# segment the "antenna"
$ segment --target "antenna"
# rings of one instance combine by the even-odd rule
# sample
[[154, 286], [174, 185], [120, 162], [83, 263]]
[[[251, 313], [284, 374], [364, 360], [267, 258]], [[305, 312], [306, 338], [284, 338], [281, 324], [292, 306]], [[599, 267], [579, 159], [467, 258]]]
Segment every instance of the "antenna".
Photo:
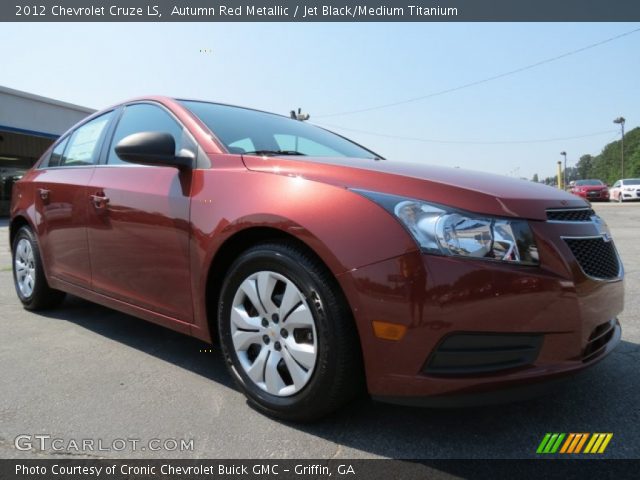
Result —
[[309, 119], [310, 117], [311, 116], [307, 113], [302, 114], [301, 109], [299, 107], [297, 113], [295, 110], [291, 110], [290, 115], [291, 118], [295, 120], [301, 121], [305, 121]]

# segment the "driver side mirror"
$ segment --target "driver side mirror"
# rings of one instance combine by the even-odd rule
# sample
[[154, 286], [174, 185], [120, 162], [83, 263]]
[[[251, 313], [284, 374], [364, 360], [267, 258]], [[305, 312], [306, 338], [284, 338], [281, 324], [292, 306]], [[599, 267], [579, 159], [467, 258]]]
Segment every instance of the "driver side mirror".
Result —
[[156, 166], [170, 166], [180, 168], [193, 168], [193, 154], [185, 150], [181, 151], [179, 155], [175, 155], [175, 140], [172, 134], [161, 132], [140, 132], [128, 136], [119, 141], [115, 148], [115, 153], [123, 160], [131, 163]]

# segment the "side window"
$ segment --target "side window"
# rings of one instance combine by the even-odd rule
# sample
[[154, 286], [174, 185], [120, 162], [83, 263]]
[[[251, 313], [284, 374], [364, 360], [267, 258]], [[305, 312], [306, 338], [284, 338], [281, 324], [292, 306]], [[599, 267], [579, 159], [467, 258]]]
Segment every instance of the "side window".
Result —
[[49, 158], [47, 166], [50, 167], [55, 167], [59, 166], [61, 161], [64, 150], [68, 142], [69, 136], [59, 143], [53, 150]]
[[615, 182], [612, 188], [616, 188], [620, 187], [620, 181], [616, 181], [618, 182]]
[[126, 107], [119, 121], [110, 146], [107, 164], [122, 164], [127, 163], [119, 158], [115, 151], [115, 147], [120, 140], [132, 134], [142, 132], [156, 132], [169, 133], [173, 135], [176, 142], [176, 153], [178, 153], [182, 147], [183, 128], [168, 113], [158, 106], [149, 104], [135, 104]]
[[86, 123], [73, 132], [70, 137], [66, 148], [59, 162], [59, 166], [81, 166], [92, 165], [97, 162], [102, 138], [113, 112], [109, 112]]

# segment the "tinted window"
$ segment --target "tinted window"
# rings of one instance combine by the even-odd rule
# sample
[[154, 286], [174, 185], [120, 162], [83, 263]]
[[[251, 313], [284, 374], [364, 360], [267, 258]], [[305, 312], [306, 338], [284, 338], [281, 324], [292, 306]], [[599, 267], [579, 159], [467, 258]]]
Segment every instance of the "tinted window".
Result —
[[306, 155], [319, 156], [342, 156], [339, 152], [323, 144], [314, 141], [307, 138], [294, 135], [288, 135], [276, 134], [274, 137], [280, 149], [285, 150], [302, 152]]
[[376, 155], [346, 139], [310, 124], [278, 115], [237, 107], [197, 101], [181, 101], [181, 103], [204, 122], [207, 126], [227, 148], [232, 153], [243, 153], [240, 149], [246, 150], [249, 145], [253, 145], [253, 151], [275, 151], [279, 150], [296, 151], [304, 155], [323, 156], [339, 156], [363, 158], [372, 158]]
[[236, 141], [226, 146], [230, 153], [245, 153], [251, 151], [255, 151], [256, 149], [251, 139], [249, 138], [245, 138]]
[[120, 140], [132, 134], [142, 132], [159, 132], [172, 134], [176, 142], [176, 154], [181, 148], [183, 129], [169, 114], [160, 107], [149, 104], [135, 104], [126, 107], [122, 116], [119, 121], [112, 140], [107, 164], [120, 164], [127, 163], [119, 158], [114, 149]]
[[97, 162], [101, 140], [112, 113], [111, 111], [86, 123], [73, 132], [68, 142], [68, 145], [59, 163], [59, 166], [82, 166], [95, 164]]
[[640, 185], [640, 179], [626, 179], [628, 180], [624, 180], [624, 185], [632, 185], [637, 186], [635, 185]]
[[68, 141], [68, 137], [59, 143], [53, 150], [50, 156], [47, 166], [52, 167], [59, 166], [61, 161], [64, 150]]

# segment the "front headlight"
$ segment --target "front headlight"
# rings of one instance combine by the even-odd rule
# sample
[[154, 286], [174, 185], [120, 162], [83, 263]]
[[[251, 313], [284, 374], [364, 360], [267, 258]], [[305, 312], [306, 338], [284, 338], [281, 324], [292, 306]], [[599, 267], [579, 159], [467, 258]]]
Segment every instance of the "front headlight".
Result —
[[354, 191], [379, 204], [395, 217], [409, 232], [424, 252], [435, 254], [477, 258], [532, 265], [538, 264], [538, 254], [533, 235], [526, 221], [483, 216], [461, 211], [453, 208], [398, 196], [354, 189]]

